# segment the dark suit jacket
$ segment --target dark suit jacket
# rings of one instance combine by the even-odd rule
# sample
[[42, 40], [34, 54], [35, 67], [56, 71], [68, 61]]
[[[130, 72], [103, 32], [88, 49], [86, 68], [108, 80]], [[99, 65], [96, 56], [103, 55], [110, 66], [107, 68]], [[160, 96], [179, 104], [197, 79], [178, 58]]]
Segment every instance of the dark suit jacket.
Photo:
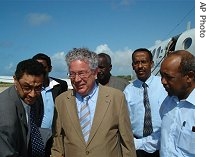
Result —
[[14, 86], [11, 86], [0, 94], [0, 157], [10, 157], [8, 156], [15, 157], [28, 157], [27, 154], [27, 129], [28, 131], [27, 124], [26, 116], [25, 112], [24, 107], [20, 99], [17, 94], [16, 90]]
[[89, 137], [87, 144], [83, 137], [78, 115], [75, 94], [73, 90], [69, 90], [63, 93], [56, 98], [56, 112], [55, 116], [56, 120], [55, 133], [52, 150], [52, 157], [59, 157], [65, 154], [65, 157], [130, 157], [136, 157], [136, 153], [133, 140], [133, 136], [131, 127], [130, 120], [125, 98], [123, 93], [119, 90], [105, 86], [99, 85], [99, 91], [97, 100], [95, 113]]
[[[36, 123], [38, 127], [41, 127], [42, 119], [43, 121], [44, 111], [44, 104], [42, 98], [41, 94], [37, 101], [35, 105], [31, 107], [35, 107], [36, 117]], [[59, 95], [65, 91], [69, 90], [68, 89], [68, 86], [66, 81], [60, 79], [54, 78], [50, 78], [58, 82], [60, 84], [55, 85], [52, 89], [52, 94], [54, 102], [55, 100], [55, 98]], [[52, 145], [52, 136], [47, 142], [45, 150], [46, 157], [50, 157], [50, 153]]]

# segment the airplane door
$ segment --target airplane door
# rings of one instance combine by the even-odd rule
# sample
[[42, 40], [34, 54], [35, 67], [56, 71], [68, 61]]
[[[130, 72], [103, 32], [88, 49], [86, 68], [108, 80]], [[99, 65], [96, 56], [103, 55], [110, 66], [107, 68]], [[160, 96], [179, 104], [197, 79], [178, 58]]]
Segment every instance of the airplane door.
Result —
[[189, 30], [188, 30], [182, 33], [178, 39], [175, 47], [175, 50], [186, 50], [190, 52], [194, 55], [195, 55], [195, 31], [194, 33], [195, 29], [191, 29]]

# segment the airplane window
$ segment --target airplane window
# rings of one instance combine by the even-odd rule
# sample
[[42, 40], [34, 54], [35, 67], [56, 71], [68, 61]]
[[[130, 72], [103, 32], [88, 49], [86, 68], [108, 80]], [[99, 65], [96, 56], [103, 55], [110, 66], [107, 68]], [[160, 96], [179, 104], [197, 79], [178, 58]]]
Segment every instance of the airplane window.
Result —
[[185, 50], [189, 48], [191, 46], [192, 42], [192, 38], [189, 37], [187, 38], [183, 41], [183, 46]]
[[156, 47], [152, 52], [152, 53], [153, 58], [156, 50]]
[[160, 46], [157, 50], [157, 57], [158, 57], [160, 53], [161, 48]]
[[[163, 53], [163, 49], [162, 48], [160, 52], [161, 54]], [[158, 57], [161, 58], [162, 58], [162, 56], [162, 55]]]

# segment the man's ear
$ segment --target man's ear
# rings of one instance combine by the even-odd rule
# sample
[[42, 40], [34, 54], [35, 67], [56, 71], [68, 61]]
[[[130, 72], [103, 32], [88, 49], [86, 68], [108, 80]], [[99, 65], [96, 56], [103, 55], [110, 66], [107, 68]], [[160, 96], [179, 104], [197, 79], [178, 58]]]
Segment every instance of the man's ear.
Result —
[[48, 69], [48, 72], [51, 72], [52, 71], [52, 67], [51, 65]]
[[17, 88], [17, 84], [16, 86], [17, 82], [17, 79], [15, 75], [13, 77], [15, 88], [16, 90]]
[[194, 81], [195, 79], [195, 73], [192, 71], [191, 71], [187, 73], [187, 78], [189, 81], [190, 82]]
[[151, 64], [152, 69], [154, 65], [154, 61], [152, 59]]
[[133, 70], [135, 70], [133, 62], [132, 61], [132, 66]]
[[112, 69], [112, 63], [109, 67], [110, 72]]
[[97, 79], [97, 75], [98, 75], [99, 68], [96, 68], [94, 71], [95, 79]]

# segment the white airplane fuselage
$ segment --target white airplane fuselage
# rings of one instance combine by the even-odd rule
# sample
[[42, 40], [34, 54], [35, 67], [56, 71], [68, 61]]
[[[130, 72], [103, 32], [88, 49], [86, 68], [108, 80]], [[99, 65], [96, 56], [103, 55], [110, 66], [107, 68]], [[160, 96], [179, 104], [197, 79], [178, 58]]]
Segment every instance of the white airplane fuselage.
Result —
[[155, 75], [159, 75], [160, 66], [163, 60], [167, 55], [173, 51], [180, 50], [186, 50], [195, 55], [195, 28], [184, 31], [183, 33], [182, 33], [176, 36], [174, 36], [153, 46], [149, 48], [148, 49], [152, 52], [153, 56], [154, 65], [152, 69], [152, 73]]

